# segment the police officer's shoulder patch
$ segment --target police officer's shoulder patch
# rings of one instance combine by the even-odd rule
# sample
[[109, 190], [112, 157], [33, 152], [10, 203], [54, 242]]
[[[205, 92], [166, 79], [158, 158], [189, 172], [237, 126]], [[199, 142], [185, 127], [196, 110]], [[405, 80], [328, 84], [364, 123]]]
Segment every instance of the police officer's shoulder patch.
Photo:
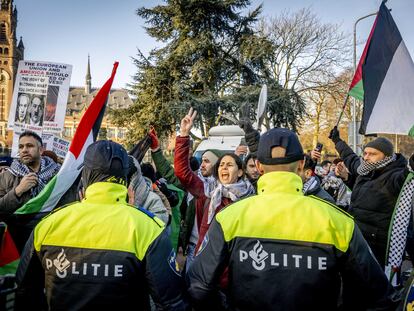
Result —
[[140, 207], [138, 207], [128, 204], [130, 206], [136, 209], [137, 209], [145, 214], [149, 217], [160, 227], [164, 227], [165, 225], [165, 223], [154, 214], [148, 210], [144, 208]]
[[178, 263], [177, 263], [175, 250], [173, 249], [172, 249], [169, 255], [167, 260], [169, 265], [173, 272], [179, 276], [181, 276], [181, 275]]
[[136, 208], [151, 218], [154, 218], [155, 216], [153, 213], [148, 210], [145, 209], [141, 207]]

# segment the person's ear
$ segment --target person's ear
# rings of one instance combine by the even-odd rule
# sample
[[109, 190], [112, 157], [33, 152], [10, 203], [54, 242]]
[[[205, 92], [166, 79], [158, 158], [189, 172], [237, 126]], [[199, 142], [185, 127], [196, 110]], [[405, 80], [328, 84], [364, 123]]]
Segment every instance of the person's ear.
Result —
[[264, 170], [262, 165], [256, 158], [255, 163], [256, 167], [260, 175], [263, 175], [264, 174]]
[[244, 173], [242, 169], [238, 169], [238, 176], [239, 178], [243, 176]]

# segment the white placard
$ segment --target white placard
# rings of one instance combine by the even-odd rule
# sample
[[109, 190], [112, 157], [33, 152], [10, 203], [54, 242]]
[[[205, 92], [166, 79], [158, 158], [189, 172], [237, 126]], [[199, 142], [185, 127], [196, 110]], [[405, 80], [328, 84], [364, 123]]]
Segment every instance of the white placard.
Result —
[[62, 138], [58, 137], [55, 136], [53, 140], [52, 147], [52, 149], [51, 150], [56, 153], [57, 156], [64, 159], [69, 149], [70, 143], [71, 142]]
[[19, 64], [15, 82], [11, 106], [8, 123], [8, 128], [19, 134], [25, 130], [31, 130], [41, 135], [42, 132], [49, 133], [60, 133], [63, 129], [72, 69], [72, 65], [40, 61], [35, 61], [21, 60]]

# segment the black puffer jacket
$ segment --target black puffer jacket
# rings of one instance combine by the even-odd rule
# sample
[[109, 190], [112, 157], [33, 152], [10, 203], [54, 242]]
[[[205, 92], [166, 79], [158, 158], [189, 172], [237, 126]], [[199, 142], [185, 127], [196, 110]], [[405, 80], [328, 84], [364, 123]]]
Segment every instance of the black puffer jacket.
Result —
[[354, 216], [355, 220], [380, 264], [385, 266], [385, 257], [390, 223], [396, 202], [404, 182], [408, 174], [407, 161], [401, 154], [397, 154], [397, 159], [385, 167], [371, 172], [367, 175], [363, 176], [357, 174], [357, 169], [360, 163], [360, 159], [345, 142], [339, 141], [335, 146], [346, 166], [352, 175], [357, 176], [353, 188], [349, 213]]

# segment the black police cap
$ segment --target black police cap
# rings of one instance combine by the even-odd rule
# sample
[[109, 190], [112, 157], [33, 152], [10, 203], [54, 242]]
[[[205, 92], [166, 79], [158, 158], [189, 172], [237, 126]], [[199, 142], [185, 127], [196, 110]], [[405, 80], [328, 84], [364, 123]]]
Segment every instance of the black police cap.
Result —
[[[84, 166], [92, 170], [95, 170], [101, 173], [110, 175], [118, 177], [126, 177], [128, 173], [129, 169], [129, 162], [128, 155], [125, 149], [119, 144], [109, 140], [100, 140], [93, 143], [87, 148], [84, 159]], [[114, 160], [118, 159], [118, 161]]]
[[[304, 154], [303, 149], [297, 136], [294, 132], [288, 129], [282, 128], [274, 128], [262, 134], [260, 138], [258, 147], [257, 158], [262, 164], [269, 165], [288, 164], [300, 160], [304, 160]], [[282, 147], [286, 149], [286, 153], [284, 157], [280, 157], [272, 158], [272, 147]]]

